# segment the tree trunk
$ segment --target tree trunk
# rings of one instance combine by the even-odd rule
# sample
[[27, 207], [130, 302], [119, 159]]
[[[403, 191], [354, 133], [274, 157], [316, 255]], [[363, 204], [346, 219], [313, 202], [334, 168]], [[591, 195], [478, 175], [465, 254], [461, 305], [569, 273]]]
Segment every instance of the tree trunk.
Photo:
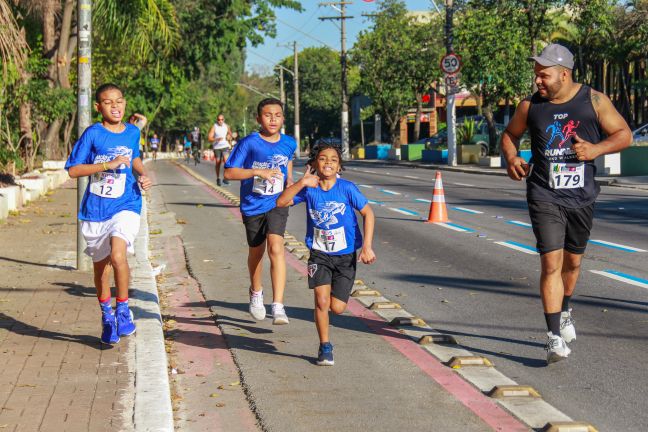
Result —
[[418, 141], [420, 138], [421, 121], [422, 111], [422, 94], [418, 92], [416, 94], [417, 109], [416, 107], [416, 115], [414, 127], [414, 142]]
[[484, 116], [486, 120], [488, 126], [489, 134], [489, 155], [496, 155], [497, 145], [497, 131], [495, 126], [495, 122], [493, 112], [493, 108], [490, 101], [486, 100], [483, 107]]
[[58, 82], [62, 88], [70, 88], [69, 73], [69, 68], [70, 58], [69, 51], [70, 36], [72, 28], [72, 19], [74, 10], [75, 2], [74, 0], [66, 0], [64, 8], [56, 60]]

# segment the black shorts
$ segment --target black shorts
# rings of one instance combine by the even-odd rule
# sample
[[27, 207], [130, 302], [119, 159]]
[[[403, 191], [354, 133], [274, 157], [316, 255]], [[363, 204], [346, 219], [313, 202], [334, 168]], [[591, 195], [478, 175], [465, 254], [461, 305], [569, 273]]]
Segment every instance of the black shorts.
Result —
[[242, 216], [246, 231], [247, 242], [250, 247], [257, 247], [264, 243], [268, 234], [274, 234], [284, 236], [289, 211], [289, 207], [281, 208], [276, 207], [271, 210], [262, 214], [251, 216]]
[[570, 208], [548, 202], [538, 201], [528, 201], [528, 207], [533, 229], [537, 242], [537, 248], [542, 255], [552, 251], [562, 249], [574, 254], [583, 254], [586, 248], [593, 222], [594, 204], [579, 208]]
[[320, 251], [311, 249], [308, 264], [308, 280], [309, 288], [313, 289], [319, 286], [326, 285], [331, 285], [331, 295], [347, 304], [355, 280], [357, 261], [356, 253], [340, 255], [330, 255]]

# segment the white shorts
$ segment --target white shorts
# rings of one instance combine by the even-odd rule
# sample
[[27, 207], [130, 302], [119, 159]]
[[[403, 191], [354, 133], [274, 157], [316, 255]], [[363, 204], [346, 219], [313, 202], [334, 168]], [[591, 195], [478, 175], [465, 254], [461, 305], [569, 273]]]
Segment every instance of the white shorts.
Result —
[[93, 262], [97, 262], [102, 260], [111, 255], [111, 238], [114, 236], [121, 238], [127, 242], [127, 253], [134, 254], [134, 242], [139, 230], [140, 222], [140, 215], [132, 211], [121, 211], [108, 220], [99, 222], [87, 221], [82, 221], [81, 228], [83, 236], [87, 243], [87, 246], [84, 252], [92, 258]]

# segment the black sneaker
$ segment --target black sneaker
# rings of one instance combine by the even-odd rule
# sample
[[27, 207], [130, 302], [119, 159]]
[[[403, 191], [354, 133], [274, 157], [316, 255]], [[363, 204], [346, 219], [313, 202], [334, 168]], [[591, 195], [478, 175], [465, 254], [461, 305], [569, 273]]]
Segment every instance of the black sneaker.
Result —
[[333, 346], [329, 342], [321, 344], [320, 345], [318, 353], [317, 365], [324, 366], [334, 366], [333, 351]]
[[224, 179], [223, 182], [224, 185], [229, 185], [230, 183], [228, 180]]
[[217, 186], [221, 186], [221, 179], [219, 178], [217, 178]]

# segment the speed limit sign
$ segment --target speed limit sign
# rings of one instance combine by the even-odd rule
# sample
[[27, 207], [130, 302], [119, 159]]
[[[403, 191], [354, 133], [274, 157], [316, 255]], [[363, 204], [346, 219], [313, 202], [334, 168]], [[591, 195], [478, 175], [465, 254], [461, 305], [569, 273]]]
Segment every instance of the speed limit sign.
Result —
[[451, 53], [444, 56], [441, 61], [441, 68], [445, 73], [450, 74], [454, 74], [458, 72], [461, 68], [461, 58], [457, 54]]

